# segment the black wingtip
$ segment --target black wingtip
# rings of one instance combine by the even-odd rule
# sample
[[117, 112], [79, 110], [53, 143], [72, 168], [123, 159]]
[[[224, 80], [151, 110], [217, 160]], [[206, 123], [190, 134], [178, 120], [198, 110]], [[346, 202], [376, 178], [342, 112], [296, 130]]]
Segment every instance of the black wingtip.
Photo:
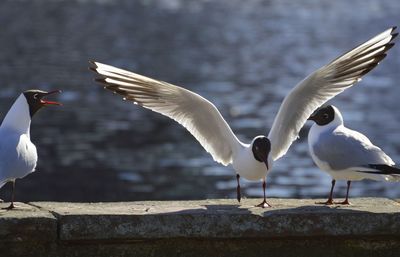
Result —
[[384, 164], [369, 164], [368, 167], [378, 170], [379, 171], [370, 171], [365, 173], [368, 173], [385, 175], [400, 175], [400, 169], [394, 166], [392, 166]]
[[106, 83], [106, 79], [105, 78], [101, 78], [97, 77], [98, 78], [94, 78], [94, 81], [100, 83]]
[[386, 46], [385, 51], [387, 51], [392, 48], [395, 44], [394, 42], [390, 42], [392, 43], [388, 43]]
[[89, 62], [89, 64], [97, 67], [96, 61], [92, 60], [87, 61]]
[[89, 65], [88, 70], [90, 70], [96, 73], [98, 73], [97, 69], [98, 67], [95, 61], [89, 60], [88, 63], [89, 61]]
[[98, 83], [100, 83], [103, 87], [103, 88], [114, 92], [115, 91], [119, 88], [116, 88], [113, 86], [106, 83], [105, 80], [99, 79], [97, 78], [93, 80]]
[[89, 70], [94, 71], [92, 72], [98, 73], [97, 68], [89, 66], [88, 69]]
[[391, 42], [397, 37], [399, 33], [393, 33], [395, 34], [390, 34], [392, 35]]

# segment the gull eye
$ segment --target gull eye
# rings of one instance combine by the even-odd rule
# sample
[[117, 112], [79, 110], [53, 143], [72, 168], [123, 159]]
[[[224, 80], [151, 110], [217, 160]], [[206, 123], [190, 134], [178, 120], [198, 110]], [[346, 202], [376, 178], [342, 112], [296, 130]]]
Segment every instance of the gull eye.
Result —
[[37, 93], [33, 95], [34, 100], [35, 99], [38, 99], [38, 94]]
[[323, 116], [324, 119], [326, 119], [330, 116], [326, 113], [324, 113]]

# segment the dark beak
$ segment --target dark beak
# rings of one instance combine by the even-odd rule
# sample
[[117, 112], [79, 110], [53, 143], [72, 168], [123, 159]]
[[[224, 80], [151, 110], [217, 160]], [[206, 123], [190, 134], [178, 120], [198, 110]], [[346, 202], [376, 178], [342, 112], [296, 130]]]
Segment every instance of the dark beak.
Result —
[[264, 162], [267, 168], [268, 171], [269, 169], [268, 160], [264, 161]]
[[313, 112], [307, 120], [310, 120], [315, 121], [317, 112], [316, 110], [315, 112]]
[[43, 99], [43, 97], [47, 97], [46, 96], [58, 93], [60, 93], [63, 91], [59, 90], [55, 90], [53, 91], [52, 91], [42, 94], [42, 99], [40, 100], [41, 104], [46, 105], [56, 105], [61, 106], [62, 104], [58, 102], [54, 101], [50, 101]]
[[268, 169], [269, 169], [268, 160], [268, 154], [266, 154], [258, 152], [257, 155], [258, 159], [265, 163], [265, 164], [267, 168]]

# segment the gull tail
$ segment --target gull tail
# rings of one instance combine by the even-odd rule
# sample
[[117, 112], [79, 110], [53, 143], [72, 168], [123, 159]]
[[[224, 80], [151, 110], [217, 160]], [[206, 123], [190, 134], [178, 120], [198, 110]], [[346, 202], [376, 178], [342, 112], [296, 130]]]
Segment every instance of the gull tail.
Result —
[[384, 164], [369, 164], [368, 166], [371, 168], [378, 170], [376, 174], [393, 175], [400, 175], [400, 168], [397, 168], [397, 167]]
[[397, 167], [384, 164], [370, 164], [366, 167], [369, 169], [365, 170], [361, 170], [358, 172], [367, 173], [373, 175], [377, 175], [387, 181], [400, 182], [400, 168], [397, 168]]

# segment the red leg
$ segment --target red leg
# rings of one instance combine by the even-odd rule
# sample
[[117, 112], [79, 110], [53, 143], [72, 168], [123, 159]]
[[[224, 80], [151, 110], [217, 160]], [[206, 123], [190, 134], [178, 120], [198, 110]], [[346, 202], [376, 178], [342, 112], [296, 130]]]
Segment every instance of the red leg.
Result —
[[267, 203], [266, 198], [266, 181], [267, 180], [263, 179], [263, 185], [262, 183], [263, 189], [264, 198], [263, 201], [259, 204], [255, 206], [257, 207], [265, 208], [267, 207], [271, 207], [271, 205]]
[[331, 183], [331, 189], [329, 197], [327, 201], [325, 202], [316, 202], [316, 204], [320, 204], [331, 205], [334, 203], [333, 200], [333, 190], [336, 182], [337, 181], [333, 179]]
[[345, 200], [342, 202], [337, 202], [336, 204], [350, 205], [351, 204], [348, 199], [350, 186], [351, 185], [351, 181], [347, 181], [347, 191]]
[[240, 175], [238, 174], [236, 175], [237, 181], [237, 199], [239, 203], [241, 200], [241, 191], [239, 179], [240, 179]]

